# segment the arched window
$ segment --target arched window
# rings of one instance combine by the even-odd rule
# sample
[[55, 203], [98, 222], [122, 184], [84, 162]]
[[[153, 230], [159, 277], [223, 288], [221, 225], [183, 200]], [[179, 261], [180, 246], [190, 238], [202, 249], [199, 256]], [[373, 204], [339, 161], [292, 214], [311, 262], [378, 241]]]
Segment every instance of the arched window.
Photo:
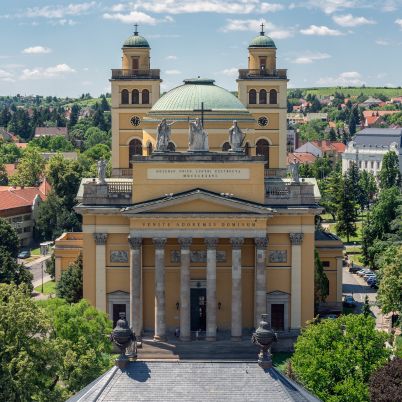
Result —
[[272, 104], [277, 104], [277, 91], [275, 89], [271, 89], [269, 93], [269, 103]]
[[136, 89], [135, 88], [132, 92], [132, 104], [139, 104], [139, 91]]
[[153, 150], [152, 143], [149, 143], [147, 147], [147, 153], [149, 157], [151, 155]]
[[267, 140], [265, 139], [261, 139], [257, 141], [256, 146], [256, 155], [259, 156], [263, 156], [266, 161], [267, 161], [266, 166], [267, 167], [269, 167], [269, 144]]
[[129, 144], [129, 162], [130, 168], [132, 167], [131, 160], [133, 156], [138, 155], [142, 155], [142, 142], [138, 139], [132, 139]]
[[176, 148], [175, 149], [175, 144], [173, 142], [169, 142], [167, 147], [168, 151], [175, 152]]
[[250, 156], [250, 146], [248, 142], [247, 142], [244, 147], [245, 151], [245, 155], [248, 156]]
[[265, 89], [261, 89], [259, 93], [259, 104], [266, 104], [267, 102], [267, 91]]
[[256, 101], [257, 97], [256, 94], [256, 90], [252, 89], [249, 92], [249, 104], [254, 104], [258, 103]]
[[145, 88], [142, 92], [142, 104], [149, 104], [149, 91], [146, 89]]
[[121, 92], [121, 104], [128, 104], [129, 102], [129, 93], [127, 89], [123, 89]]
[[222, 147], [222, 151], [226, 152], [230, 150], [231, 146], [230, 146], [229, 142], [225, 142]]

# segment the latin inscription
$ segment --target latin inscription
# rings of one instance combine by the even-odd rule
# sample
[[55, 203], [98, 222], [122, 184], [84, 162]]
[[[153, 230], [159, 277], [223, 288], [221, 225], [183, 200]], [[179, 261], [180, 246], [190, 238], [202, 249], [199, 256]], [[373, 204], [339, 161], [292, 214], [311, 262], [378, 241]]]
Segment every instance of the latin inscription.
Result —
[[218, 222], [212, 222], [192, 221], [172, 222], [157, 221], [153, 222], [142, 222], [142, 228], [256, 228], [256, 222], [249, 221], [245, 222], [238, 221]]
[[194, 168], [180, 169], [176, 168], [156, 169], [147, 169], [147, 179], [168, 180], [172, 179], [179, 180], [219, 180], [223, 179], [230, 180], [245, 180], [249, 179], [250, 175], [249, 169], [241, 168]]

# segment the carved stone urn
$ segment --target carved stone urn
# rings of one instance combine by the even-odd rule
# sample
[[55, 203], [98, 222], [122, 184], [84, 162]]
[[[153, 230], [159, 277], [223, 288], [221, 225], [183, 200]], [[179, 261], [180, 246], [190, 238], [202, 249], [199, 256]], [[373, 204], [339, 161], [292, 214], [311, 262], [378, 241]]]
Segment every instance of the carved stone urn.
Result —
[[115, 362], [118, 367], [122, 369], [127, 365], [128, 361], [128, 357], [125, 352], [128, 348], [133, 347], [134, 355], [133, 357], [136, 357], [136, 346], [135, 348], [136, 339], [135, 335], [129, 326], [127, 321], [125, 317], [125, 313], [120, 313], [119, 315], [120, 317], [116, 324], [116, 326], [113, 330], [110, 336], [110, 340], [120, 349], [120, 355]]
[[262, 368], [267, 369], [272, 367], [272, 362], [270, 350], [271, 347], [274, 342], [277, 342], [277, 335], [273, 331], [269, 322], [268, 318], [268, 314], [262, 314], [262, 317], [259, 326], [252, 336], [252, 342], [256, 344], [260, 347], [260, 352], [258, 356], [258, 363]]

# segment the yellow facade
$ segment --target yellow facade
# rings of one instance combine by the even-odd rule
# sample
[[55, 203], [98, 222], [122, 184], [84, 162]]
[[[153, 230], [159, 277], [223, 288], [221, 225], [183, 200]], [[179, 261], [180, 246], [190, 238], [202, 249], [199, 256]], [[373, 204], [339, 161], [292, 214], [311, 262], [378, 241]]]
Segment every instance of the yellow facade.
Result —
[[[80, 202], [76, 208], [83, 218], [83, 231], [81, 238], [84, 266], [84, 297], [115, 320], [124, 311], [137, 335], [153, 335], [158, 341], [176, 332], [184, 341], [193, 338], [196, 332], [210, 341], [227, 335], [236, 340], [254, 328], [261, 313], [269, 313], [272, 327], [286, 334], [295, 335], [305, 323], [314, 317], [314, 277], [315, 215], [322, 211], [318, 206], [319, 194], [315, 181], [284, 178], [286, 147], [286, 70], [276, 70], [276, 48], [270, 44], [257, 48], [267, 38], [262, 32], [255, 45], [250, 45], [248, 70], [239, 70], [238, 98], [207, 80], [200, 79], [190, 80], [160, 98], [159, 70], [152, 70], [149, 64], [150, 50], [145, 39], [136, 32], [123, 47], [122, 69], [112, 71], [112, 155], [113, 177], [105, 180], [84, 179], [77, 197]], [[188, 152], [188, 121], [201, 116], [208, 136], [209, 149], [204, 152]], [[175, 123], [171, 128], [171, 150], [156, 151], [158, 123], [164, 118]], [[245, 134], [241, 150], [227, 151], [228, 131], [235, 119]], [[60, 269], [65, 269], [67, 257], [64, 242], [71, 240], [62, 237], [56, 243], [56, 255]], [[339, 274], [330, 271], [330, 300], [339, 301]], [[194, 90], [196, 102], [187, 104], [174, 95], [177, 90], [191, 99]]]

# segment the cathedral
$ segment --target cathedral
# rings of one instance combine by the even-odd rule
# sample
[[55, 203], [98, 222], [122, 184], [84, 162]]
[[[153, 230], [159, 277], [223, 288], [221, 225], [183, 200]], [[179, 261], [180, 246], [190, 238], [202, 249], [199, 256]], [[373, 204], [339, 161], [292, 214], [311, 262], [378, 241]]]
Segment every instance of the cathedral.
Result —
[[121, 67], [111, 71], [112, 115], [112, 177], [105, 177], [105, 162], [98, 161], [98, 178], [83, 178], [77, 197], [76, 211], [82, 215], [82, 233], [65, 233], [55, 242], [56, 280], [79, 252], [83, 253], [84, 298], [99, 309], [105, 311], [115, 323], [123, 311], [136, 335], [162, 341], [174, 335], [183, 341], [201, 338], [211, 341], [226, 339], [239, 340], [257, 326], [262, 313], [268, 313], [272, 328], [284, 337], [295, 337], [307, 321], [314, 318], [314, 255], [317, 248], [329, 281], [328, 305], [339, 306], [342, 296], [342, 243], [333, 235], [316, 231], [315, 219], [322, 211], [319, 205], [320, 195], [316, 180], [299, 178], [297, 165], [286, 166], [287, 114], [287, 70], [277, 68], [275, 42], [262, 31], [249, 42], [245, 68], [239, 70], [236, 94], [216, 85], [213, 79], [197, 77], [187, 79], [180, 85], [161, 95], [160, 69], [151, 68], [151, 50], [148, 41], [136, 31], [123, 42]]

